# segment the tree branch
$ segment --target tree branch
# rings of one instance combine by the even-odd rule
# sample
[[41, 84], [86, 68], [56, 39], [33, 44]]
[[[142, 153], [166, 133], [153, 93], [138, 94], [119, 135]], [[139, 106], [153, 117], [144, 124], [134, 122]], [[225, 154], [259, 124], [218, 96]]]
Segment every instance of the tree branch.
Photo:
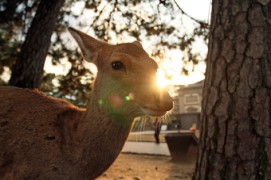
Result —
[[173, 0], [173, 1], [178, 8], [181, 12], [181, 13], [185, 15], [191, 19], [199, 24], [204, 27], [209, 27], [209, 24], [194, 18], [187, 13], [180, 7], [176, 1], [177, 0]]

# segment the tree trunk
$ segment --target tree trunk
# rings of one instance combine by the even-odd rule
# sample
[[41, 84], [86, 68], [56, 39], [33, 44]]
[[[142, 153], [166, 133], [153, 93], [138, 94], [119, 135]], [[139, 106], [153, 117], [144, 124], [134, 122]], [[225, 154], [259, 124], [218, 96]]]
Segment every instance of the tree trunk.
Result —
[[207, 62], [206, 78], [203, 93], [203, 99], [201, 119], [201, 133], [198, 158], [195, 172], [194, 179], [225, 179], [229, 180], [236, 179], [271, 179], [271, 125], [270, 121], [271, 103], [271, 5], [270, 0], [257, 0], [253, 1], [245, 0], [213, 0], [213, 6]]
[[35, 16], [31, 25], [29, 29], [25, 40], [21, 48], [21, 51], [16, 62], [16, 63], [12, 69], [12, 73], [11, 78], [9, 84], [15, 86], [27, 88], [38, 88], [40, 84], [43, 72], [43, 68], [50, 44], [50, 39], [55, 27], [55, 26], [59, 12], [65, 1], [66, 0], [41, 0]]

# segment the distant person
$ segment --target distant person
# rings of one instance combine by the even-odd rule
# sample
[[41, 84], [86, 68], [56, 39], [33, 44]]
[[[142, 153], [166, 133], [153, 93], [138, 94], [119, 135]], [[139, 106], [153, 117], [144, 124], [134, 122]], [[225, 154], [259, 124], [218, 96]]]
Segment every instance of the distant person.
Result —
[[193, 123], [189, 130], [190, 130], [191, 133], [195, 133], [196, 131], [196, 125], [197, 124]]
[[160, 122], [158, 118], [155, 118], [154, 124], [154, 128], [155, 132], [154, 135], [155, 139], [155, 143], [158, 144], [160, 143], [159, 136], [161, 128], [161, 120]]

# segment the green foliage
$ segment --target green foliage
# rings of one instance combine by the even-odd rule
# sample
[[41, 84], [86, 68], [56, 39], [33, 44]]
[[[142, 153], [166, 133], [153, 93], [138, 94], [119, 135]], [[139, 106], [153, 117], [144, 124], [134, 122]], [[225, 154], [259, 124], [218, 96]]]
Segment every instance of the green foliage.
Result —
[[[75, 100], [77, 104], [84, 106], [91, 90], [90, 85], [94, 76], [90, 71], [83, 66], [82, 59], [76, 47], [73, 47], [66, 30], [67, 26], [74, 26], [80, 29], [87, 29], [88, 33], [94, 35], [98, 38], [112, 43], [136, 40], [143, 42], [149, 42], [153, 45], [150, 47], [151, 55], [161, 59], [168, 49], [178, 49], [184, 52], [185, 56], [179, 60], [187, 61], [191, 61], [195, 64], [203, 58], [191, 50], [194, 42], [199, 38], [207, 42], [208, 24], [191, 19], [175, 4], [168, 0], [156, 0], [152, 1], [144, 0], [114, 0], [110, 1], [100, 0], [87, 0], [83, 1], [73, 0], [67, 0], [59, 15], [57, 27], [51, 39], [52, 40], [51, 47], [48, 53], [48, 57], [51, 57], [54, 65], [60, 64], [60, 60], [64, 59], [71, 64], [71, 69], [64, 75], [44, 74], [41, 89], [53, 95], [66, 98], [72, 101]], [[9, 68], [13, 65], [15, 61], [26, 33], [30, 25], [40, 0], [1, 0], [0, 5], [0, 74], [4, 73], [4, 67]], [[184, 18], [189, 19], [192, 29], [186, 28], [183, 22]], [[82, 17], [87, 11], [89, 16]]]

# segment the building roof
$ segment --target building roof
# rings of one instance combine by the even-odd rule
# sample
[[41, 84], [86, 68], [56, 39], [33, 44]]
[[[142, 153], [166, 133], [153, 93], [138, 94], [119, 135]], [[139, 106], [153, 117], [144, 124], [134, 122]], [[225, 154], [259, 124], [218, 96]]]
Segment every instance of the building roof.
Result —
[[178, 87], [178, 91], [182, 90], [191, 89], [199, 88], [203, 88], [204, 82], [204, 80], [200, 80], [202, 81], [199, 81], [193, 84], [185, 85], [180, 85], [176, 86]]

